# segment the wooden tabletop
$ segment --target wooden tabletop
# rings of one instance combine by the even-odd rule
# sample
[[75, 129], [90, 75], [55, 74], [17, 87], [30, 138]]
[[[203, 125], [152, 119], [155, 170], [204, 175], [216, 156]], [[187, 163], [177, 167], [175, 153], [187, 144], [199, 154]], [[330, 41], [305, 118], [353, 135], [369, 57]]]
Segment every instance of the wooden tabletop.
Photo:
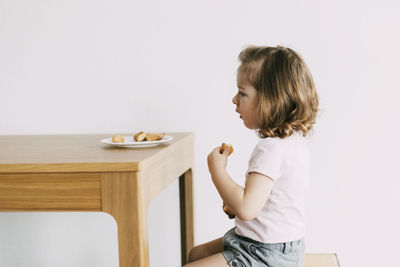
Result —
[[156, 158], [158, 153], [164, 149], [169, 149], [170, 145], [183, 139], [188, 138], [193, 138], [193, 134], [189, 133], [166, 133], [174, 138], [173, 140], [167, 143], [152, 147], [140, 148], [118, 148], [101, 143], [102, 139], [111, 137], [113, 134], [77, 135], [26, 135], [0, 136], [0, 173], [9, 173], [61, 172], [86, 172], [133, 171], [140, 171], [146, 162]]

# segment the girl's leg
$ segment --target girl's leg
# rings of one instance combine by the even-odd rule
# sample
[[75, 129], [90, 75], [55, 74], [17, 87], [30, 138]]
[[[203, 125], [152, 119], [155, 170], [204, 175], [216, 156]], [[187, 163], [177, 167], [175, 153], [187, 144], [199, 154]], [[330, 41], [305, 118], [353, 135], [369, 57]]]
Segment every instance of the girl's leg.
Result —
[[192, 262], [196, 261], [221, 252], [223, 251], [223, 243], [222, 238], [220, 238], [215, 240], [196, 246], [190, 251], [189, 256], [189, 263]]
[[218, 253], [201, 259], [190, 263], [184, 266], [185, 267], [229, 267], [229, 265], [225, 259], [225, 258], [222, 253]]

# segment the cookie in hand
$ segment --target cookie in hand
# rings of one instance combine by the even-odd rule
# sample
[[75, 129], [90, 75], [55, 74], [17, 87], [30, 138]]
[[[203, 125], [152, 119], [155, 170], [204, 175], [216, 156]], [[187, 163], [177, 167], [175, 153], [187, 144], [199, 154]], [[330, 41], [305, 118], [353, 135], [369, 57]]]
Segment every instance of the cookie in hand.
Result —
[[225, 149], [229, 149], [229, 151], [228, 156], [232, 154], [234, 150], [233, 151], [233, 146], [231, 145], [225, 144], [227, 143], [222, 143], [220, 151], [221, 155], [223, 153]]

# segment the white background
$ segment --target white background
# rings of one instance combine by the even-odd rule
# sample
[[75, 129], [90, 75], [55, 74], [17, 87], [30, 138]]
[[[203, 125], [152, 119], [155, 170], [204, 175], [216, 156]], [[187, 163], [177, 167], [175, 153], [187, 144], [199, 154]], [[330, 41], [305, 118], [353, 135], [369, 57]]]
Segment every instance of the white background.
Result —
[[[310, 144], [312, 159], [312, 186], [308, 206], [309, 221], [306, 239], [307, 252], [337, 253], [342, 266], [394, 266], [397, 262], [400, 218], [399, 213], [399, 121], [398, 117], [400, 44], [400, 1], [344, 1], [227, 1], [170, 1], [0, 0], [0, 134], [74, 134], [135, 132], [140, 130], [169, 132], [182, 131], [195, 133], [195, 243], [199, 244], [221, 236], [234, 224], [221, 212], [221, 201], [208, 175], [205, 156], [221, 142], [233, 143], [235, 150], [228, 164], [228, 170], [239, 184], [243, 184], [248, 159], [257, 139], [253, 132], [245, 128], [235, 112], [231, 100], [236, 90], [235, 72], [238, 65], [237, 55], [247, 45], [285, 45], [297, 50], [303, 57], [313, 73], [320, 99], [321, 110]], [[0, 266], [117, 266], [116, 224], [106, 214], [54, 213], [48, 214], [2, 213], [0, 217]], [[169, 237], [159, 238], [153, 234], [164, 229], [179, 229], [176, 211], [170, 207], [177, 206], [177, 184], [152, 205], [150, 215], [151, 261], [153, 267], [160, 266], [154, 259], [159, 255], [169, 255], [170, 267], [179, 257], [179, 236], [173, 232]], [[166, 209], [173, 215], [164, 223], [156, 218]]]

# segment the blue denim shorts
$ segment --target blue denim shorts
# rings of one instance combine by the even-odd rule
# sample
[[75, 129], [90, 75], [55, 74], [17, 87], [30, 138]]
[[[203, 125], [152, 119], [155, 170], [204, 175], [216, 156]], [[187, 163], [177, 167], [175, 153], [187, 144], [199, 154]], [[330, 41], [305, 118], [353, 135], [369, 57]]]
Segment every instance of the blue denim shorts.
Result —
[[304, 263], [304, 254], [305, 246], [304, 239], [282, 243], [261, 243], [252, 239], [235, 234], [235, 227], [225, 234], [223, 241], [224, 248], [223, 255], [231, 267], [245, 267], [249, 266], [260, 267], [303, 267]]

